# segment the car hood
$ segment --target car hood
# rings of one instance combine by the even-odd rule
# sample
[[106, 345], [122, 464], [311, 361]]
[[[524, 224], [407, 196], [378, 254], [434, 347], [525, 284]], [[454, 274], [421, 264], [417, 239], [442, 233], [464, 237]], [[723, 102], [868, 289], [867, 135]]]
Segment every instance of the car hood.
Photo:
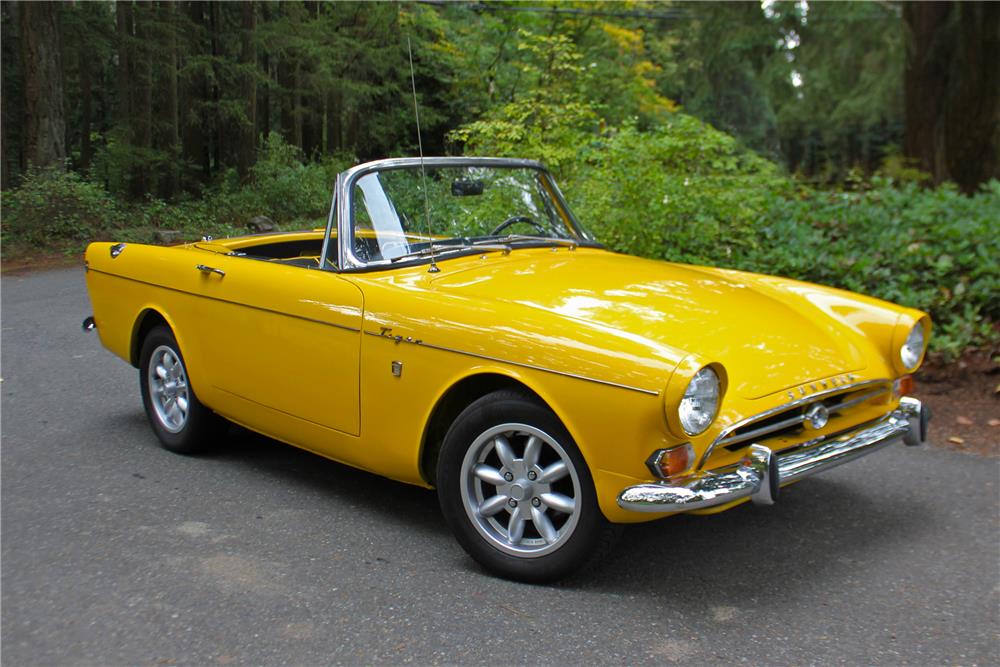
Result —
[[669, 346], [697, 356], [702, 363], [719, 362], [727, 369], [731, 390], [750, 400], [811, 381], [863, 369], [866, 361], [855, 332], [796, 297], [765, 288], [753, 275], [647, 260], [600, 251], [519, 250], [506, 257], [492, 256], [474, 266], [441, 273], [433, 279], [433, 289], [467, 299], [489, 299], [522, 306], [525, 319], [538, 310], [555, 316], [550, 326], [559, 326], [560, 319], [586, 322], [623, 333], [633, 340], [642, 339], [653, 347]]

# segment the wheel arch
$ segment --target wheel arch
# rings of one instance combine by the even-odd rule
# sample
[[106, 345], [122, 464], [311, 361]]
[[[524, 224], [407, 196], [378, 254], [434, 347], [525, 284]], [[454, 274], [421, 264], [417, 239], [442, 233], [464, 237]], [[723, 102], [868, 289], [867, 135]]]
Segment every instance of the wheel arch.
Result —
[[174, 327], [160, 311], [153, 307], [146, 307], [137, 316], [133, 324], [129, 350], [129, 361], [135, 368], [139, 368], [140, 362], [140, 354], [143, 342], [150, 331], [159, 324], [167, 325], [176, 336], [176, 331]]
[[421, 477], [432, 486], [436, 483], [436, 472], [438, 456], [445, 436], [449, 428], [461, 412], [473, 402], [486, 395], [499, 390], [508, 389], [519, 391], [536, 400], [549, 409], [561, 420], [557, 412], [535, 391], [521, 380], [501, 373], [493, 372], [481, 372], [463, 378], [452, 385], [439, 397], [431, 412], [422, 436], [419, 463]]

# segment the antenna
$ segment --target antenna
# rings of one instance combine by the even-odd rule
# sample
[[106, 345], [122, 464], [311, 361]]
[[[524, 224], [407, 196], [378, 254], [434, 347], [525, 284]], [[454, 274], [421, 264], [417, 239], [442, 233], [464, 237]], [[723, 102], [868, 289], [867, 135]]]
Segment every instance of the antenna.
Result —
[[440, 270], [436, 263], [434, 255], [434, 243], [430, 233], [430, 227], [429, 204], [426, 182], [426, 174], [425, 170], [420, 127], [419, 114], [416, 91], [411, 42], [409, 35], [407, 35], [407, 40], [412, 91], [416, 122], [421, 174], [425, 213], [425, 231], [430, 244], [430, 266], [428, 270], [429, 273], [438, 273]]

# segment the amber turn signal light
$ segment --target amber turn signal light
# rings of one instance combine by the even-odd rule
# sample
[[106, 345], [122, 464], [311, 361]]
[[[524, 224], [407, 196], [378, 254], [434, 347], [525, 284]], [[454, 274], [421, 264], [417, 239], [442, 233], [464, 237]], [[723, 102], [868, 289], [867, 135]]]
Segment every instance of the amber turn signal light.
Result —
[[897, 379], [894, 384], [894, 392], [897, 397], [911, 395], [915, 389], [915, 381], [912, 375], [905, 375], [898, 378]]
[[655, 476], [666, 479], [688, 470], [692, 465], [694, 458], [694, 452], [690, 442], [682, 445], [667, 449], [655, 450], [646, 462], [647, 466]]

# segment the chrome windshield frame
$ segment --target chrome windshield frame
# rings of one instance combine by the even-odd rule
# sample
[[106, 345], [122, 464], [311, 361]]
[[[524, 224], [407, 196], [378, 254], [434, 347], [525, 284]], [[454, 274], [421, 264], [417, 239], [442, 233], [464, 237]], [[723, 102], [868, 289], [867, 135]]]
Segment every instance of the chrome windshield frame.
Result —
[[[369, 263], [358, 258], [353, 250], [352, 208], [353, 202], [352, 194], [354, 183], [361, 177], [374, 171], [394, 169], [420, 168], [421, 158], [390, 158], [360, 164], [341, 173], [337, 177], [330, 214], [328, 218], [321, 265], [325, 268], [335, 267], [339, 271], [383, 270], [411, 264], [409, 262], [392, 265], [383, 262]], [[422, 164], [427, 168], [487, 167], [532, 169], [541, 173], [551, 187], [557, 204], [566, 215], [572, 232], [580, 239], [581, 243], [596, 243], [591, 236], [579, 223], [568, 206], [563, 195], [551, 173], [538, 161], [525, 159], [482, 157], [425, 157]], [[337, 229], [336, 262], [328, 258], [335, 253], [330, 240], [334, 224]], [[420, 258], [412, 263], [430, 262], [428, 258]]]

